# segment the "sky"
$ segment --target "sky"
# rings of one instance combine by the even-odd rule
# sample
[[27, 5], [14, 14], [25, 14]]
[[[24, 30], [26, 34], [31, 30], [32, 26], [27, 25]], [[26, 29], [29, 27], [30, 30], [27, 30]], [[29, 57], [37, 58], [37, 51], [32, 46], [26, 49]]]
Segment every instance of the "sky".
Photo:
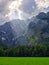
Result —
[[32, 17], [37, 15], [39, 13], [44, 11], [45, 12], [49, 11], [49, 0], [0, 0], [0, 24], [2, 24], [11, 20], [16, 19], [25, 20]]

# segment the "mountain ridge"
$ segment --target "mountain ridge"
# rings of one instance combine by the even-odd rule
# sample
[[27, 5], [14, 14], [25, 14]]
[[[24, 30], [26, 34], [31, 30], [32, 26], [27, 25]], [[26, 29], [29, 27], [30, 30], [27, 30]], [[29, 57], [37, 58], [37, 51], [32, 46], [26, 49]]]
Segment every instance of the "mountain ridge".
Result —
[[[8, 46], [31, 45], [33, 44], [33, 45], [37, 43], [37, 44], [41, 44], [42, 43], [42, 44], [46, 44], [47, 45], [47, 44], [49, 45], [49, 41], [48, 40], [49, 40], [49, 12], [46, 13], [42, 12], [38, 14], [38, 15], [28, 20], [24, 21], [23, 20], [12, 20], [12, 21], [10, 21], [4, 24], [5, 24], [0, 26], [0, 42], [6, 45], [8, 45]], [[31, 43], [33, 43], [31, 44]], [[45, 41], [46, 40], [46, 41]], [[45, 43], [46, 42], [46, 43]]]

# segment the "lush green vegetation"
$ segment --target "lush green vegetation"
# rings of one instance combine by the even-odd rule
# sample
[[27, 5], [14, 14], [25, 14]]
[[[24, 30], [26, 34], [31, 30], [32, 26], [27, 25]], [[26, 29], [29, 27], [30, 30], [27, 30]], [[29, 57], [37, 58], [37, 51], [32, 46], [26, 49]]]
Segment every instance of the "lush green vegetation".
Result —
[[3, 57], [1, 56], [6, 57], [4, 56], [9, 57], [49, 57], [49, 46], [40, 45], [37, 45], [33, 46], [19, 46], [15, 48], [14, 46], [14, 48], [5, 46], [0, 46], [0, 57]]
[[0, 57], [0, 65], [49, 65], [49, 58], [38, 58], [38, 57], [36, 58], [32, 57], [34, 58], [30, 57], [32, 58], [27, 57], [23, 58], [25, 57], [20, 58], [22, 57], [18, 58], [20, 57], [16, 58], [18, 57]]

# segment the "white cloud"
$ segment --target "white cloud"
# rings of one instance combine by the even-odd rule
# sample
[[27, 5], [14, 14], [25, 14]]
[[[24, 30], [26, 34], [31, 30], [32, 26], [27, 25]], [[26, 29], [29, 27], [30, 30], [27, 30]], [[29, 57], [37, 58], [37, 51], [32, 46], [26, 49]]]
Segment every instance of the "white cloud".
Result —
[[8, 21], [9, 20], [7, 16], [6, 18], [6, 16], [9, 12], [8, 6], [9, 4], [12, 0], [0, 0], [0, 25]]
[[41, 7], [41, 9], [46, 8], [49, 6], [49, 0], [35, 0], [38, 8], [40, 9]]
[[[36, 5], [35, 0], [15, 0], [14, 2], [13, 0], [11, 4], [10, 2], [9, 9], [10, 11], [8, 15], [11, 21], [11, 19], [17, 19], [15, 18], [22, 19], [27, 19], [32, 16], [32, 15], [36, 10], [37, 9]], [[15, 14], [15, 11], [17, 11], [17, 14]]]
[[10, 20], [15, 19], [26, 19], [30, 18], [35, 15], [42, 11], [49, 11], [49, 7], [48, 9], [49, 5], [49, 0], [0, 0], [0, 24], [1, 24]]
[[17, 19], [17, 18], [21, 19], [22, 18], [22, 14], [23, 12], [19, 9], [21, 8], [22, 0], [14, 0], [16, 1], [12, 1], [9, 6], [10, 7], [8, 7], [10, 12], [6, 15], [9, 16], [10, 20], [13, 19]]

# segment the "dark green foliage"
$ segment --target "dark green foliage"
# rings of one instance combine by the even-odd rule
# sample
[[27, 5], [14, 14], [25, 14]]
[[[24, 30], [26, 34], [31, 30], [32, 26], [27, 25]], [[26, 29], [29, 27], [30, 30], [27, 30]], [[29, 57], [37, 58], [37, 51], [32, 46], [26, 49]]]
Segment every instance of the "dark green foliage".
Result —
[[33, 45], [35, 46], [21, 46], [14, 48], [3, 46], [0, 47], [0, 58], [1, 56], [6, 57], [4, 56], [9, 57], [47, 57], [48, 56], [49, 58], [49, 46], [37, 45]]

